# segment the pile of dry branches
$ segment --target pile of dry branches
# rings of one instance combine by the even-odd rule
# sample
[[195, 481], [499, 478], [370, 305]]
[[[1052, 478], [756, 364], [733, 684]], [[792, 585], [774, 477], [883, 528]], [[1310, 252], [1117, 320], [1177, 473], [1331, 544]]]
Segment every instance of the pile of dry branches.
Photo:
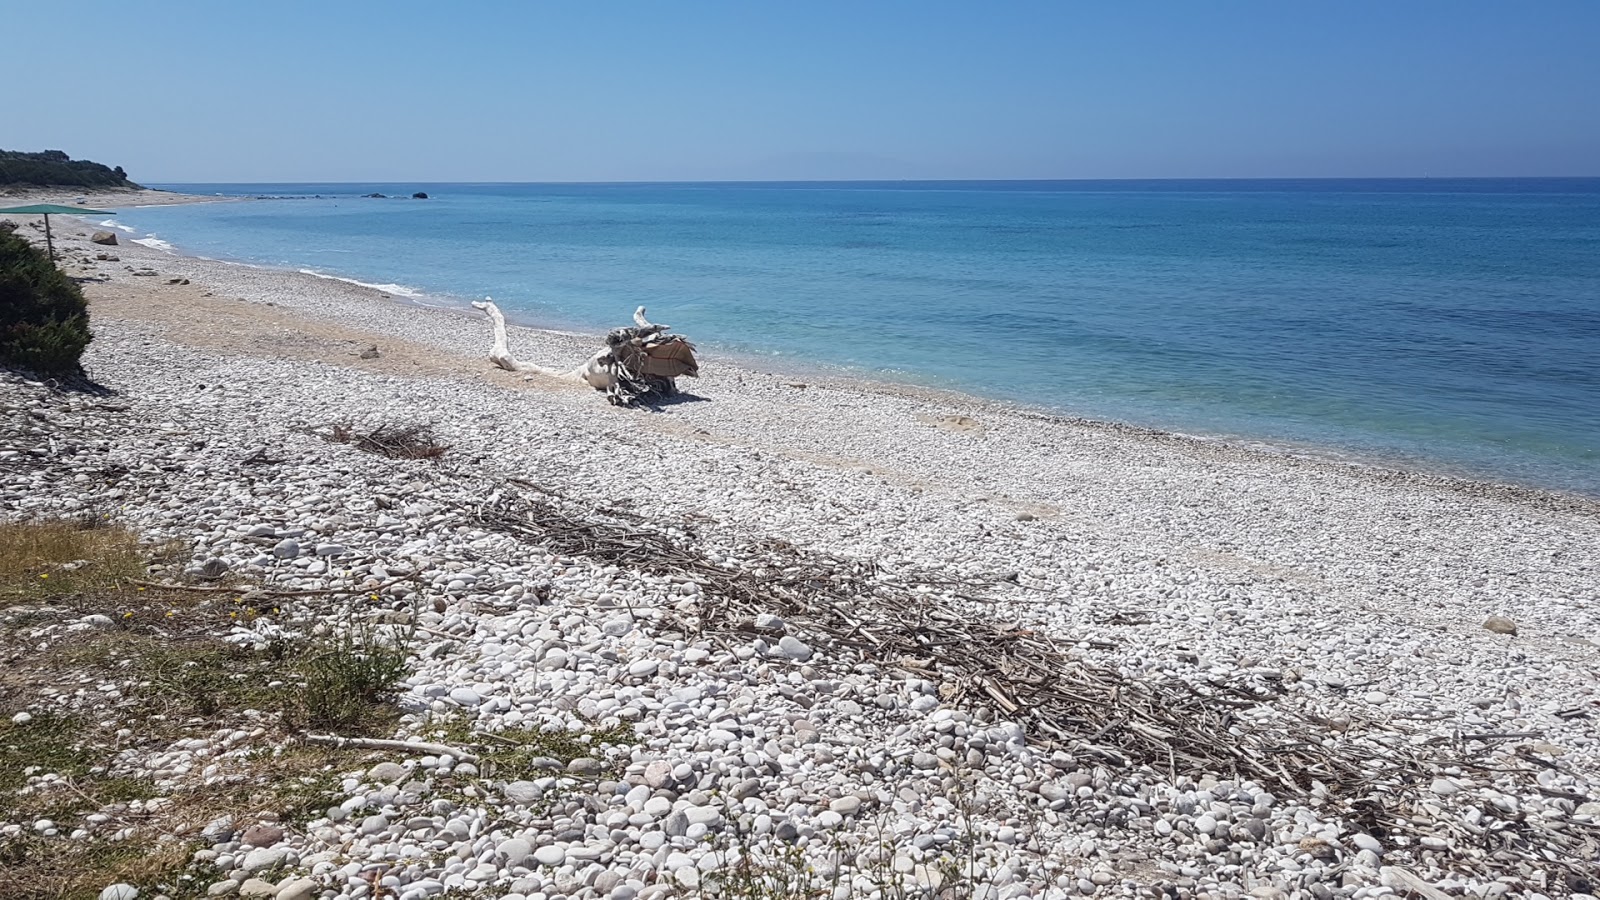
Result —
[[352, 444], [361, 450], [391, 458], [404, 459], [434, 459], [440, 457], [450, 448], [437, 440], [430, 425], [414, 425], [384, 424], [366, 432], [358, 431], [352, 423], [345, 422], [304, 429], [305, 433], [312, 434], [330, 442]]
[[[807, 551], [776, 540], [741, 549], [737, 568], [713, 561], [690, 533], [651, 527], [634, 514], [577, 504], [546, 491], [539, 497], [502, 492], [471, 512], [475, 522], [566, 554], [695, 581], [701, 587], [697, 628], [709, 632], [743, 630], [757, 613], [774, 613], [809, 634], [829, 640], [831, 655], [896, 667], [942, 683], [950, 700], [990, 706], [1025, 727], [1032, 742], [1115, 768], [1144, 765], [1175, 779], [1180, 775], [1252, 781], [1280, 796], [1297, 798], [1351, 822], [1397, 848], [1421, 849], [1421, 838], [1449, 836], [1451, 852], [1431, 854], [1437, 867], [1485, 877], [1563, 875], [1569, 890], [1581, 890], [1600, 851], [1600, 829], [1490, 808], [1475, 826], [1454, 815], [1436, 816], [1423, 808], [1432, 782], [1446, 765], [1493, 775], [1508, 764], [1486, 761], [1492, 735], [1428, 735], [1388, 723], [1322, 716], [1267, 685], [1135, 678], [1076, 658], [1065, 642], [973, 612], [975, 593], [995, 585], [884, 571], [874, 563]], [[1516, 774], [1538, 791], [1524, 766]]]

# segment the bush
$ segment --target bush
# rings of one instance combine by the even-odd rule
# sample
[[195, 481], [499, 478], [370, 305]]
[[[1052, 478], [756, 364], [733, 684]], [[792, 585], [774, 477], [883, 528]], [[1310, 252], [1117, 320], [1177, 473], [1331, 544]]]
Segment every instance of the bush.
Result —
[[86, 302], [79, 288], [66, 277], [43, 252], [16, 235], [0, 234], [0, 363], [52, 375], [75, 375], [81, 373], [80, 357], [91, 339]]

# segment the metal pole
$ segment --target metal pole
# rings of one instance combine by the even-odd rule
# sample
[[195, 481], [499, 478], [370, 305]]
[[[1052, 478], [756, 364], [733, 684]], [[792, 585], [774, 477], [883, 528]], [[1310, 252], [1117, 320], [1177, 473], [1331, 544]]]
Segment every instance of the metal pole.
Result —
[[44, 216], [44, 221], [47, 239], [47, 246], [52, 264], [55, 260], [53, 249], [53, 240], [51, 234], [49, 215], [47, 212]]

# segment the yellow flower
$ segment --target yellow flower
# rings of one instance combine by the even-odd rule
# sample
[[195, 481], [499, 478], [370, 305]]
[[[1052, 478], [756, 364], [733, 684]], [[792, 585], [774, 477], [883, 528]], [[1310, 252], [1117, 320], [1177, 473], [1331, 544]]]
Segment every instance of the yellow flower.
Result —
[[230, 613], [230, 618], [237, 618], [239, 612], [235, 611]]
[[138, 591], [142, 592], [146, 590], [146, 588], [142, 586], [141, 586], [137, 588], [137, 592]]
[[47, 573], [41, 573], [39, 576], [40, 579], [48, 579], [48, 576], [49, 577]]
[[123, 617], [124, 619], [131, 618], [134, 613], [130, 611], [124, 613]]
[[169, 618], [173, 616], [175, 612], [174, 610], [168, 610], [166, 614], [166, 617], [170, 617]]

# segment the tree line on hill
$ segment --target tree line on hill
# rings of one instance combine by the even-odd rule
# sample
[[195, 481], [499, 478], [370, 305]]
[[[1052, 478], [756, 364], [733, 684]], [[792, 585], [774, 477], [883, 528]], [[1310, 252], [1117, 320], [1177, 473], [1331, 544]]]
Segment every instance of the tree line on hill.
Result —
[[112, 167], [86, 160], [73, 160], [64, 152], [57, 150], [47, 150], [35, 153], [0, 149], [0, 186], [15, 185], [40, 186], [73, 186], [91, 188], [139, 188], [137, 184], [130, 181], [121, 166]]

